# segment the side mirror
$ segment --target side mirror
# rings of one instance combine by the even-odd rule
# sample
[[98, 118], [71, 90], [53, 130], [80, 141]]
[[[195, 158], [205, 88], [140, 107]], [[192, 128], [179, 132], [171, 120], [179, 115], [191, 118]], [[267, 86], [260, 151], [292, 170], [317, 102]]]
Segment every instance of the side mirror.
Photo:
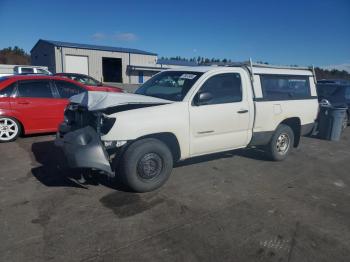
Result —
[[330, 104], [329, 100], [325, 99], [322, 99], [320, 102], [320, 106], [322, 106], [326, 107], [331, 106], [331, 102]]
[[208, 103], [211, 99], [212, 101], [213, 95], [211, 93], [207, 92], [202, 92], [204, 93], [197, 93], [194, 98], [194, 104], [197, 106], [209, 104]]

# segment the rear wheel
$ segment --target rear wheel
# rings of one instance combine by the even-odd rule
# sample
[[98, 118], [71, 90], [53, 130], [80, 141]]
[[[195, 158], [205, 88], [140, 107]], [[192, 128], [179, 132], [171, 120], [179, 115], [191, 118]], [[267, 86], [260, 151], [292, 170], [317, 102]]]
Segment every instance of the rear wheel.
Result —
[[169, 177], [173, 166], [173, 157], [168, 147], [160, 140], [151, 138], [147, 138], [135, 142], [129, 146], [129, 147], [123, 155], [121, 160], [121, 164], [119, 170], [121, 178], [125, 185], [137, 192], [145, 192], [155, 190], [164, 184]]
[[282, 124], [280, 125], [279, 125], [274, 134], [268, 146], [268, 152], [271, 159], [275, 161], [281, 161], [285, 159], [289, 154], [293, 145], [294, 145], [294, 132], [288, 125]]
[[13, 118], [9, 117], [0, 117], [0, 142], [8, 142], [16, 140], [16, 139], [19, 135], [21, 131], [21, 126], [17, 120]]

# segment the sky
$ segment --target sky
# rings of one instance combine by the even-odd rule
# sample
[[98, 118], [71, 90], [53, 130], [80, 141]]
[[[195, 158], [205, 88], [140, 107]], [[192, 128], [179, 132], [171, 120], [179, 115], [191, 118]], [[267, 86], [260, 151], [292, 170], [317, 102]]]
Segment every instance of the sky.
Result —
[[292, 65], [340, 66], [350, 66], [350, 0], [285, 0], [207, 1], [203, 0], [149, 1], [113, 1], [101, 0], [97, 1], [65, 0], [54, 1], [46, 0], [0, 0], [0, 48], [17, 45], [29, 52], [36, 42], [40, 39], [134, 48], [154, 52], [161, 56], [172, 56], [193, 57], [202, 56], [212, 58], [226, 58], [235, 61], [244, 61], [251, 58], [255, 61], [264, 61], [275, 64]]

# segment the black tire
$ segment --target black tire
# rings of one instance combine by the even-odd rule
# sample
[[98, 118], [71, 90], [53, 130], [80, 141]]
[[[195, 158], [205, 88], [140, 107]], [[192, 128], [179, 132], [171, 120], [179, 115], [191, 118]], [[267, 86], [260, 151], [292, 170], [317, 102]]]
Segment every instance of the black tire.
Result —
[[[9, 142], [16, 140], [19, 135], [21, 134], [22, 130], [21, 124], [14, 118], [5, 116], [0, 116], [0, 143]], [[5, 126], [6, 124], [6, 128]]]
[[280, 124], [277, 128], [268, 146], [267, 150], [270, 158], [274, 161], [281, 161], [287, 158], [294, 144], [294, 133], [292, 129], [287, 125], [283, 124]]
[[120, 176], [122, 182], [132, 190], [138, 192], [146, 192], [154, 190], [162, 186], [168, 179], [171, 173], [173, 166], [173, 156], [167, 145], [158, 139], [150, 138], [139, 140], [133, 143], [127, 148], [122, 157], [120, 165], [116, 172], [117, 172], [116, 176]]

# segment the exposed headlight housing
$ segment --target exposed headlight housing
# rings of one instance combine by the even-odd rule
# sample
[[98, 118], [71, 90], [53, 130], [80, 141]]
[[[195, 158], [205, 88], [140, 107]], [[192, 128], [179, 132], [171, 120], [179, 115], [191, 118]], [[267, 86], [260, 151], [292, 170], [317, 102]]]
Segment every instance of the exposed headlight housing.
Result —
[[97, 118], [98, 123], [97, 124], [97, 132], [102, 134], [103, 135], [107, 134], [111, 129], [115, 123], [116, 122], [116, 118], [112, 117], [108, 117], [107, 115], [103, 114], [99, 114]]
[[104, 141], [104, 146], [108, 149], [113, 148], [117, 148], [122, 146], [126, 144], [128, 142], [125, 140], [120, 140], [116, 141]]

